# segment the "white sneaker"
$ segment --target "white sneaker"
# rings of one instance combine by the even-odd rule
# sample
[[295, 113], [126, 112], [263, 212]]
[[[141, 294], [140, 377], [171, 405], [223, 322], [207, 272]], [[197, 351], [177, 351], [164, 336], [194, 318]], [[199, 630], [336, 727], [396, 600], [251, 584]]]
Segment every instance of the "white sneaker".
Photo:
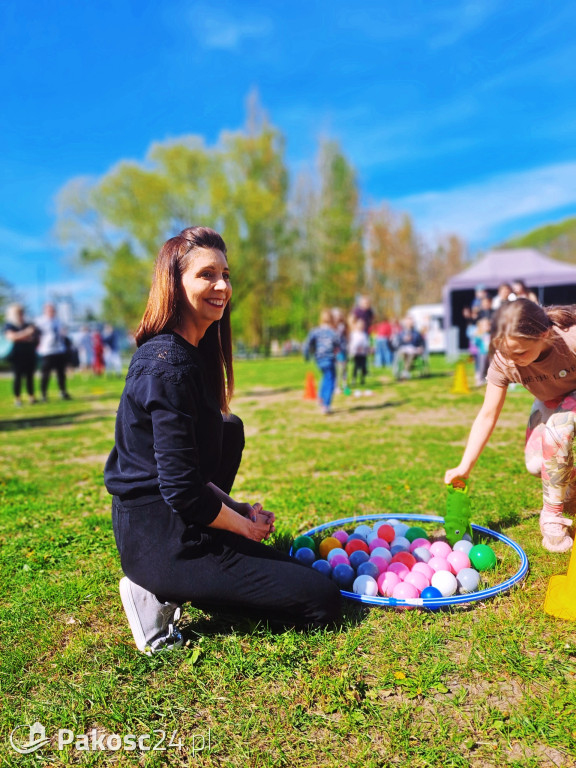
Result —
[[567, 530], [572, 524], [571, 520], [549, 512], [542, 510], [540, 514], [540, 529], [543, 537], [542, 542], [542, 546], [549, 551], [554, 552], [566, 552], [572, 547], [573, 542]]
[[164, 649], [172, 649], [183, 645], [183, 637], [175, 625], [181, 616], [181, 607], [175, 603], [162, 603], [150, 592], [130, 581], [127, 577], [123, 577], [119, 584], [121, 599], [137, 648], [148, 655]]

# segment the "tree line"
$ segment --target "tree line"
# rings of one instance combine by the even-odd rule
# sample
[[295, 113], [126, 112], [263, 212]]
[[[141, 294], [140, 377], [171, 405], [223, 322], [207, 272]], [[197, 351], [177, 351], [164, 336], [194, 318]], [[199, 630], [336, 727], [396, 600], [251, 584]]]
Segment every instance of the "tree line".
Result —
[[268, 348], [271, 340], [300, 339], [318, 317], [321, 308], [339, 306], [350, 310], [358, 294], [370, 295], [377, 317], [398, 317], [414, 303], [439, 301], [445, 281], [464, 266], [465, 244], [454, 234], [433, 245], [425, 243], [407, 214], [394, 212], [386, 204], [372, 208], [361, 205], [357, 173], [335, 140], [321, 139], [314, 169], [291, 180], [285, 160], [285, 141], [281, 132], [268, 121], [255, 97], [248, 104], [246, 126], [239, 132], [223, 132], [214, 146], [207, 146], [202, 136], [188, 136], [152, 144], [142, 161], [122, 161], [98, 179], [75, 178], [68, 182], [58, 195], [58, 236], [81, 264], [100, 265], [105, 296], [101, 313], [111, 322], [133, 330], [141, 317], [148, 293], [154, 260], [161, 243], [188, 225], [205, 225], [220, 231], [227, 245], [233, 283], [232, 319], [235, 338], [250, 347]]

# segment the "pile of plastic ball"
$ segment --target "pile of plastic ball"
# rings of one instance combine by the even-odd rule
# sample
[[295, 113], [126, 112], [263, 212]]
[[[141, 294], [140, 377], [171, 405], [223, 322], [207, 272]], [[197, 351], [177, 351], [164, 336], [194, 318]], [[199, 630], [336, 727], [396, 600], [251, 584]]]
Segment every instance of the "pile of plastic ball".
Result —
[[378, 520], [374, 525], [360, 524], [350, 533], [340, 528], [318, 542], [308, 535], [298, 536], [293, 542], [292, 553], [295, 558], [334, 580], [342, 590], [372, 597], [378, 595], [402, 600], [439, 598], [474, 592], [479, 588], [481, 577], [480, 572], [493, 568], [498, 563], [493, 549], [485, 544], [474, 544], [466, 538], [456, 542], [453, 547], [443, 539], [431, 540], [426, 531], [418, 526], [409, 526], [395, 519]]

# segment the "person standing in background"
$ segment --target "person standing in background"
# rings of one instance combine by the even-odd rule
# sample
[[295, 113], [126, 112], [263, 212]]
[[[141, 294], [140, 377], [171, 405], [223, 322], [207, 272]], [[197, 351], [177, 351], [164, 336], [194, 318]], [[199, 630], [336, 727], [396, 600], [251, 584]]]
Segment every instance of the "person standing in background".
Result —
[[350, 356], [353, 361], [352, 380], [352, 385], [355, 386], [359, 376], [360, 387], [363, 387], [367, 373], [367, 362], [370, 351], [370, 339], [366, 329], [365, 322], [359, 318], [352, 321], [352, 328], [349, 341], [349, 352]]
[[104, 356], [105, 368], [107, 373], [113, 373], [116, 375], [120, 375], [122, 371], [122, 365], [119, 347], [118, 335], [114, 327], [110, 324], [105, 324], [103, 331], [102, 340], [104, 347]]
[[49, 382], [52, 370], [56, 372], [57, 380], [61, 398], [67, 400], [71, 399], [66, 387], [67, 350], [64, 329], [56, 314], [56, 309], [53, 303], [47, 303], [44, 308], [44, 314], [37, 319], [36, 324], [40, 334], [40, 340], [37, 351], [41, 359], [41, 388], [42, 400], [46, 403]]
[[21, 393], [23, 379], [24, 379], [30, 403], [34, 404], [36, 400], [34, 394], [34, 376], [36, 365], [36, 348], [38, 341], [38, 332], [33, 323], [26, 321], [23, 307], [19, 304], [12, 304], [7, 308], [4, 332], [6, 337], [13, 345], [9, 357], [14, 375], [13, 382], [13, 390], [16, 407], [22, 406]]

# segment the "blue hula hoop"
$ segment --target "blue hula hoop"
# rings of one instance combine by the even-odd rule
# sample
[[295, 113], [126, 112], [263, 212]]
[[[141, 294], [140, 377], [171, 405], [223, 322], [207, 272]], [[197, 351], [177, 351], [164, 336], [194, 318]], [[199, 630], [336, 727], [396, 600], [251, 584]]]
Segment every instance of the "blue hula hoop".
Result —
[[[472, 523], [472, 529], [504, 543], [516, 552], [520, 560], [520, 566], [516, 573], [501, 584], [476, 592], [439, 598], [421, 598], [401, 599], [373, 596], [361, 595], [345, 590], [340, 590], [343, 596], [354, 601], [370, 605], [394, 607], [409, 607], [438, 608], [484, 600], [506, 591], [525, 577], [529, 568], [529, 561], [523, 549], [512, 540], [505, 536], [492, 530]], [[389, 519], [444, 523], [444, 517], [415, 514], [403, 514], [383, 516], [381, 513], [346, 518], [323, 524], [312, 529], [302, 535], [312, 536], [328, 529], [339, 527], [353, 523], [358, 523], [370, 520]]]

